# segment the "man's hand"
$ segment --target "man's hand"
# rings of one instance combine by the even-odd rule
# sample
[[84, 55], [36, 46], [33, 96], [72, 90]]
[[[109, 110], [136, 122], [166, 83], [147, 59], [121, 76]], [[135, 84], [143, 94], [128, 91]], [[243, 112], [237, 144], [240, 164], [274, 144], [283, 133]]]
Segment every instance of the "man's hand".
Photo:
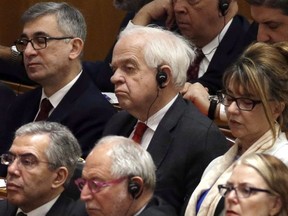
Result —
[[171, 0], [154, 0], [142, 7], [132, 20], [132, 23], [136, 25], [140, 25], [145, 26], [151, 23], [153, 22], [151, 21], [166, 20], [166, 27], [170, 29], [173, 26], [175, 18], [174, 17], [174, 13]]
[[208, 89], [203, 86], [202, 84], [198, 83], [190, 84], [192, 83], [186, 82], [183, 89], [182, 89], [181, 93], [185, 99], [190, 100], [203, 114], [207, 116], [208, 114], [208, 110], [210, 105]]

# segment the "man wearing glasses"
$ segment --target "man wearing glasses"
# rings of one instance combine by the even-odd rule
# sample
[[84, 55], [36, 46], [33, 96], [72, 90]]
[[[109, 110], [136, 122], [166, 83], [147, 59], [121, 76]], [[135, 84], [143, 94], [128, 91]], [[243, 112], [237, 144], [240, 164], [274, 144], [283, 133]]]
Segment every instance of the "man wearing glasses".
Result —
[[74, 172], [77, 163], [81, 155], [81, 150], [78, 142], [68, 128], [58, 123], [40, 121], [26, 124], [21, 127], [16, 131], [15, 138], [11, 147], [7, 153], [1, 155], [1, 163], [8, 166], [7, 182], [6, 186], [7, 190], [7, 199], [0, 202], [0, 215], [10, 216], [21, 215], [34, 216], [43, 215], [52, 216], [59, 215], [63, 216], [82, 215], [86, 215], [84, 205], [64, 195], [64, 186], [68, 184]]
[[9, 147], [13, 137], [13, 133], [17, 128], [26, 123], [39, 120], [45, 120], [58, 122], [68, 127], [73, 133], [79, 141], [83, 153], [82, 157], [86, 157], [88, 153], [92, 148], [94, 144], [101, 136], [103, 128], [107, 121], [115, 112], [113, 106], [104, 97], [88, 76], [82, 69], [81, 60], [86, 34], [86, 24], [83, 15], [76, 9], [65, 3], [44, 2], [36, 4], [23, 13], [22, 19], [24, 26], [20, 38], [16, 40], [15, 45], [17, 50], [23, 54], [23, 59], [27, 74], [30, 79], [40, 84], [39, 88], [19, 96], [12, 105], [7, 115], [7, 130], [5, 133], [6, 137], [1, 139], [1, 146], [0, 153], [4, 153]]
[[104, 216], [131, 216], [135, 215], [140, 216], [177, 216], [174, 208], [167, 204], [158, 197], [153, 196], [156, 182], [155, 166], [152, 158], [149, 153], [138, 144], [127, 138], [119, 136], [108, 136], [103, 138], [96, 144], [94, 148], [88, 156], [83, 170], [82, 177], [75, 181], [81, 192], [81, 198], [86, 204], [87, 213], [91, 216], [101, 215]]

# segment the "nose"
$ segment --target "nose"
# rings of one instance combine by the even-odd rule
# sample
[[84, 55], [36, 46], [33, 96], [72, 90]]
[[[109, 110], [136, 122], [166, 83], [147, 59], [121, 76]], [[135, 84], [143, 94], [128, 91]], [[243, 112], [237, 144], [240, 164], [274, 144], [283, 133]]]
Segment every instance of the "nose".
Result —
[[7, 170], [10, 175], [12, 174], [15, 175], [19, 175], [19, 164], [17, 160], [17, 158], [9, 165]]
[[230, 190], [232, 191], [228, 192], [228, 194], [227, 194], [225, 199], [226, 199], [227, 202], [234, 202], [238, 200], [237, 197], [236, 191], [234, 190]]
[[26, 47], [23, 53], [24, 53], [25, 56], [29, 57], [31, 55], [35, 55], [36, 53], [36, 51], [33, 47], [31, 42], [29, 42]]
[[262, 42], [269, 42], [270, 40], [270, 39], [267, 28], [262, 24], [259, 24], [258, 29], [257, 37], [257, 41]]
[[227, 107], [226, 108], [227, 112], [232, 113], [239, 112], [239, 109], [237, 105], [236, 101], [234, 101]]
[[91, 199], [92, 197], [92, 195], [90, 190], [88, 186], [88, 184], [85, 184], [81, 192], [81, 200], [86, 201]]
[[186, 1], [180, 0], [174, 0], [173, 3], [173, 9], [175, 14], [187, 13], [185, 12], [187, 12], [187, 8], [185, 2]]
[[115, 84], [120, 82], [123, 83], [125, 82], [125, 78], [123, 76], [122, 74], [121, 76], [120, 69], [116, 69], [113, 75], [110, 79], [110, 81], [113, 82], [111, 83], [115, 85]]

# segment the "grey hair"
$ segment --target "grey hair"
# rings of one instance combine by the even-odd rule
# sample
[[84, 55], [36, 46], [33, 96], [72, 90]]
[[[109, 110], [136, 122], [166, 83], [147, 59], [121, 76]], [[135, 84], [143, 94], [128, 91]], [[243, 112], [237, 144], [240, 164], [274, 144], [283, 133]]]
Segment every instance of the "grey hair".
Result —
[[111, 166], [111, 175], [117, 177], [130, 176], [128, 177], [138, 176], [142, 178], [145, 186], [149, 189], [154, 190], [156, 182], [156, 175], [155, 171], [156, 169], [152, 158], [149, 153], [138, 144], [131, 139], [120, 136], [107, 136], [100, 139], [96, 145], [96, 147], [103, 145], [111, 145], [111, 147], [106, 154], [111, 158], [112, 165]]
[[24, 125], [17, 129], [15, 133], [15, 137], [34, 135], [41, 134], [46, 134], [50, 137], [50, 142], [48, 147], [45, 152], [47, 159], [49, 163], [49, 169], [54, 170], [58, 168], [63, 166], [68, 169], [68, 175], [66, 183], [68, 183], [73, 174], [77, 164], [77, 162], [81, 156], [81, 149], [79, 144], [77, 140], [68, 128], [60, 124], [61, 123], [42, 121], [32, 122]]
[[21, 21], [25, 23], [29, 22], [43, 16], [56, 14], [57, 22], [59, 29], [65, 36], [78, 37], [85, 41], [87, 33], [87, 28], [85, 20], [81, 12], [77, 9], [64, 2], [60, 3], [52, 2], [39, 2], [32, 6], [27, 10], [26, 10], [22, 16]]
[[136, 26], [132, 28], [127, 28], [122, 31], [119, 36], [119, 39], [129, 36], [130, 37], [138, 38], [140, 44], [143, 48], [143, 54], [145, 61], [148, 66], [152, 68], [156, 68], [163, 65], [167, 65], [171, 67], [174, 86], [179, 88], [183, 87], [186, 81], [187, 77], [187, 71], [191, 63], [195, 57], [195, 55], [191, 45], [189, 41], [182, 36], [174, 32], [169, 31], [164, 29], [157, 26]]

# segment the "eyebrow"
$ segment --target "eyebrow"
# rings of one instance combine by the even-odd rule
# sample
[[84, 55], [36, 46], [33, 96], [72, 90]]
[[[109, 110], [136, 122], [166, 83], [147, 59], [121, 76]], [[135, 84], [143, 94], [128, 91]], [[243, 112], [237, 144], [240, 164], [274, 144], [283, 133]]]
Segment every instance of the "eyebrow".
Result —
[[[41, 31], [33, 33], [32, 37], [47, 36], [48, 36], [50, 35], [45, 32]], [[27, 34], [23, 33], [19, 36], [21, 37], [25, 37], [28, 38]]]

